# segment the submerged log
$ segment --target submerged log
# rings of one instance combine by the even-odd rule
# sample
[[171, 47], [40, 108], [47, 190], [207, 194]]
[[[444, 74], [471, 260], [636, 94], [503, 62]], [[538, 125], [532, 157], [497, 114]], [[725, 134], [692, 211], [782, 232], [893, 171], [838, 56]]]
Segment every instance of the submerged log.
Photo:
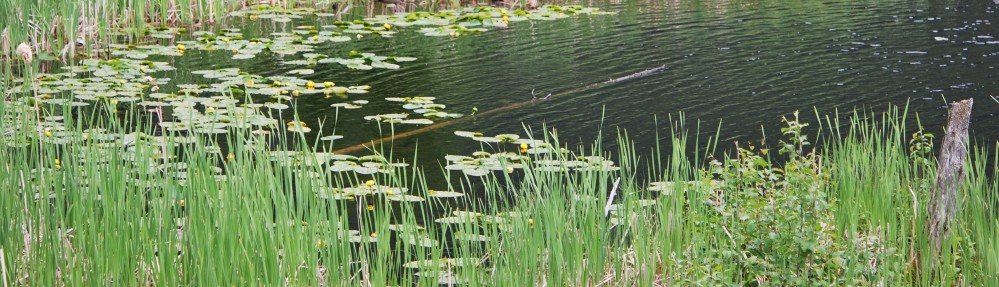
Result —
[[942, 247], [942, 243], [948, 235], [951, 222], [955, 216], [959, 199], [958, 194], [962, 187], [965, 173], [965, 163], [968, 151], [968, 131], [973, 103], [973, 99], [966, 99], [955, 103], [951, 105], [939, 158], [939, 164], [935, 186], [930, 196], [928, 215], [926, 222], [926, 228], [929, 241], [930, 254], [925, 254], [924, 258], [928, 259], [930, 268], [935, 269]]

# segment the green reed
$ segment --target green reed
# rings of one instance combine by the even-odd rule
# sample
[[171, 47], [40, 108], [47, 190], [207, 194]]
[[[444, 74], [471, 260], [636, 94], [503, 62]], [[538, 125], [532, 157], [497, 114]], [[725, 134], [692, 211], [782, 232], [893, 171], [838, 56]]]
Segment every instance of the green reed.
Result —
[[[59, 145], [46, 143], [23, 107], [7, 100], [0, 108], [5, 129], [4, 164], [0, 171], [0, 220], [7, 272], [3, 279], [12, 286], [122, 284], [162, 285], [331, 284], [349, 282], [365, 285], [436, 285], [437, 280], [413, 275], [421, 271], [403, 267], [407, 261], [470, 257], [473, 261], [446, 267], [469, 285], [565, 285], [632, 284], [699, 285], [767, 283], [950, 285], [986, 285], [997, 280], [995, 185], [995, 156], [979, 150], [972, 155], [965, 189], [966, 199], [940, 267], [931, 271], [910, 263], [913, 250], [923, 250], [926, 240], [921, 228], [936, 163], [908, 150], [903, 113], [891, 111], [878, 117], [855, 115], [845, 131], [827, 130], [824, 147], [808, 148], [805, 143], [788, 140], [788, 154], [745, 145], [700, 164], [690, 160], [691, 148], [683, 121], [671, 122], [667, 139], [644, 159], [622, 132], [620, 149], [610, 154], [598, 145], [574, 153], [613, 157], [621, 170], [587, 171], [537, 169], [528, 163], [523, 171], [494, 173], [480, 178], [459, 176], [449, 180], [471, 197], [458, 201], [433, 199], [421, 204], [391, 203], [381, 196], [363, 196], [346, 201], [321, 196], [332, 187], [361, 185], [368, 180], [411, 188], [414, 194], [427, 194], [426, 174], [415, 166], [376, 176], [326, 172], [327, 163], [276, 157], [269, 150], [316, 152], [311, 145], [279, 136], [274, 147], [266, 136], [235, 130], [225, 137], [227, 155], [211, 151], [208, 139], [181, 143], [181, 134], [164, 134], [165, 145], [141, 141], [127, 145], [109, 145], [90, 139]], [[154, 119], [129, 107], [104, 104], [88, 116], [67, 123], [68, 130], [83, 138], [82, 126], [100, 126], [117, 133], [154, 132]], [[483, 223], [437, 224], [432, 221], [455, 209], [510, 216]], [[437, 243], [428, 248], [405, 243], [389, 224], [420, 225]], [[453, 232], [480, 233], [488, 238], [484, 242], [455, 240]], [[647, 181], [673, 181], [671, 191], [651, 192]], [[551, 153], [532, 160], [573, 161], [571, 153]], [[368, 243], [352, 243], [340, 234], [354, 228]], [[562, 147], [556, 134], [551, 132], [542, 140]], [[163, 168], [165, 161], [184, 165], [183, 169]], [[801, 136], [802, 130], [790, 129], [787, 138]], [[650, 207], [638, 200], [656, 200]]]

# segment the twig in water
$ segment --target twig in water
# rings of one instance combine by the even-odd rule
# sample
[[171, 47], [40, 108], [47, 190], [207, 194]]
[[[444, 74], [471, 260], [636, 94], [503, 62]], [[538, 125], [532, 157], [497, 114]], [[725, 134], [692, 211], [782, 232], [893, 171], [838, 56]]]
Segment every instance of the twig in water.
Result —
[[605, 208], [605, 216], [606, 218], [609, 214], [611, 206], [616, 195], [616, 191], [618, 187], [620, 181], [620, 177], [618, 177], [615, 181], [613, 186]]
[[5, 261], [4, 251], [1, 247], [0, 250], [0, 276], [2, 276], [3, 280], [3, 285], [4, 287], [8, 287], [7, 276], [7, 271]]

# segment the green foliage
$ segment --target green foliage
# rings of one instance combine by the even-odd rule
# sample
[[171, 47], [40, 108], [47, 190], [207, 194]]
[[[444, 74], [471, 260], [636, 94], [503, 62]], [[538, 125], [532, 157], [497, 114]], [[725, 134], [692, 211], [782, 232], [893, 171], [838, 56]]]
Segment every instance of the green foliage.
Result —
[[[722, 285], [729, 283], [744, 285], [769, 285], [778, 286], [801, 285], [829, 286], [836, 285], [873, 285], [880, 274], [870, 263], [892, 255], [880, 243], [879, 235], [875, 234], [854, 238], [843, 238], [843, 233], [836, 228], [835, 215], [836, 201], [826, 193], [831, 187], [831, 175], [816, 153], [798, 154], [808, 143], [801, 131], [807, 124], [799, 123], [796, 114], [794, 120], [784, 120], [788, 126], [782, 130], [789, 139], [781, 142], [782, 152], [789, 156], [781, 169], [765, 158], [765, 150], [737, 148], [735, 156], [722, 162], [712, 161], [708, 170], [702, 171], [702, 181], [696, 199], [705, 203], [711, 210], [694, 218], [697, 233], [713, 235], [712, 246], [698, 253], [686, 253], [690, 261], [678, 261], [675, 266], [693, 274], [678, 275], [697, 279], [686, 282], [701, 285]], [[691, 263], [708, 267], [708, 269], [678, 265]]]

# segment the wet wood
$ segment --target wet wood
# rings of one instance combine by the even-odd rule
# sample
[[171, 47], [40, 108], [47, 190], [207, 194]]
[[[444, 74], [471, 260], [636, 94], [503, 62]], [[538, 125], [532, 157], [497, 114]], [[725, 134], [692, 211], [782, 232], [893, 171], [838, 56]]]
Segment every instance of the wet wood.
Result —
[[942, 248], [942, 244], [949, 234], [951, 222], [955, 216], [958, 204], [959, 192], [961, 190], [965, 173], [965, 164], [968, 151], [968, 131], [973, 103], [973, 99], [967, 99], [952, 104], [949, 112], [945, 134], [940, 152], [936, 182], [930, 196], [928, 215], [926, 222], [926, 228], [929, 240], [930, 254], [926, 254], [925, 259], [929, 261], [929, 265], [924, 265], [934, 269]]

